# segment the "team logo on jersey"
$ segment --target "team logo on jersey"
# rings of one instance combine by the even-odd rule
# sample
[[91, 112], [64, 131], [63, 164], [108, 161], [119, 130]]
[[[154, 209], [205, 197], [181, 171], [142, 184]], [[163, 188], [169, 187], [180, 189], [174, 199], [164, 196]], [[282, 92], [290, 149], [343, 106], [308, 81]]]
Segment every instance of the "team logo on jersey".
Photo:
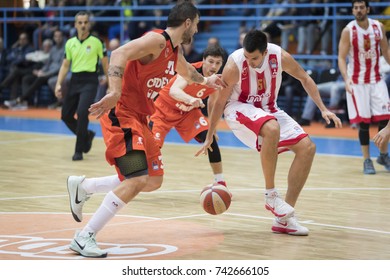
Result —
[[363, 41], [364, 50], [367, 51], [371, 48], [371, 44], [370, 40], [368, 36], [364, 36]]
[[143, 138], [142, 137], [138, 137], [136, 144], [139, 145], [143, 145]]
[[166, 59], [169, 55], [169, 51], [170, 52], [169, 48], [166, 48], [165, 51], [165, 57]]
[[377, 25], [373, 25], [373, 30], [375, 38], [375, 41], [379, 41], [381, 40], [380, 36], [380, 32]]
[[257, 88], [258, 86], [258, 91], [262, 91], [266, 88], [265, 81], [264, 79], [258, 79], [258, 84]]
[[275, 55], [270, 55], [269, 64], [271, 72], [272, 77], [277, 75], [278, 67], [278, 62]]
[[194, 125], [196, 129], [199, 129], [200, 127], [200, 123], [199, 122], [195, 122]]
[[86, 52], [89, 53], [91, 52], [91, 47], [89, 44], [86, 48]]
[[159, 170], [159, 165], [157, 161], [153, 161], [152, 164], [152, 169], [155, 170]]

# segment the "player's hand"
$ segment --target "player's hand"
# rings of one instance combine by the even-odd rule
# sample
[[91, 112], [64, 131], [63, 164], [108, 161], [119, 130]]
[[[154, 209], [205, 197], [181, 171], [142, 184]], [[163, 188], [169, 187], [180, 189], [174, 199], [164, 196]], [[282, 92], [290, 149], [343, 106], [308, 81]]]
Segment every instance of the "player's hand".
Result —
[[340, 119], [340, 118], [336, 117], [338, 116], [332, 112], [328, 111], [330, 110], [326, 110], [322, 112], [321, 112], [323, 119], [327, 122], [325, 123], [330, 124], [331, 120], [334, 122], [336, 128], [340, 128], [342, 127], [342, 123]]
[[345, 88], [347, 92], [348, 93], [352, 95], [353, 95], [353, 93], [352, 84], [353, 84], [351, 79], [348, 79], [345, 84]]
[[[213, 141], [213, 139], [210, 140], [207, 136], [205, 141], [202, 146], [201, 149], [200, 149], [196, 152], [195, 156], [199, 156], [201, 154], [207, 155], [208, 154], [208, 150], [210, 150], [212, 153], [213, 149], [212, 150], [211, 145]], [[208, 133], [207, 135], [209, 135]]]
[[60, 83], [59, 85], [56, 85], [55, 90], [55, 95], [57, 99], [61, 99], [62, 97], [62, 91]]
[[214, 74], [208, 77], [207, 76], [207, 81], [206, 85], [211, 88], [220, 89], [225, 88], [226, 86], [226, 85], [222, 80], [219, 75]]
[[108, 91], [107, 90], [107, 94], [99, 101], [95, 103], [90, 106], [89, 111], [92, 115], [96, 116], [97, 118], [98, 119], [115, 107], [120, 97], [120, 94], [115, 94], [114, 92]]
[[388, 133], [386, 133], [386, 128], [384, 128], [375, 135], [373, 139], [376, 146], [379, 147], [380, 147], [385, 143], [389, 141], [389, 138], [390, 134]]

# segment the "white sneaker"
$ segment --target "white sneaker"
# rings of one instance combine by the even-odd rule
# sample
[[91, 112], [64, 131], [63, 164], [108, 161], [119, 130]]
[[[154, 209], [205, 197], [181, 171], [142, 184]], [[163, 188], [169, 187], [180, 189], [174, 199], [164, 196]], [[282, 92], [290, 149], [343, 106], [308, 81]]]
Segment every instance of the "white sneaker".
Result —
[[279, 197], [277, 192], [274, 192], [268, 195], [265, 195], [265, 208], [273, 213], [276, 217], [286, 219], [293, 216], [294, 214], [294, 208], [287, 203], [282, 199]]
[[275, 233], [279, 233], [292, 235], [301, 236], [306, 236], [310, 233], [309, 232], [308, 228], [305, 227], [300, 225], [295, 217], [291, 217], [286, 220], [281, 220], [277, 218], [276, 217], [273, 223], [272, 230]]
[[101, 258], [105, 258], [107, 256], [107, 252], [102, 250], [97, 246], [95, 238], [96, 234], [94, 233], [90, 233], [90, 236], [84, 237], [79, 235], [79, 231], [76, 231], [74, 238], [71, 242], [69, 248], [75, 252], [85, 257]]
[[73, 217], [77, 222], [81, 222], [83, 218], [82, 213], [82, 209], [84, 204], [90, 197], [83, 188], [80, 187], [80, 185], [83, 181], [85, 178], [85, 176], [69, 176], [67, 180], [67, 187], [69, 195], [70, 207]]

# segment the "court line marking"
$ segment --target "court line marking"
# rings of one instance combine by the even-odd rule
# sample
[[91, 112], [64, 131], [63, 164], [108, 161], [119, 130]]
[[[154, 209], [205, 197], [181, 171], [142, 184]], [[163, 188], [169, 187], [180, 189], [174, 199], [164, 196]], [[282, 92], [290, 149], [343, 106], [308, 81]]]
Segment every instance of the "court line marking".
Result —
[[[390, 188], [382, 187], [364, 187], [360, 188], [356, 187], [346, 188], [338, 188], [320, 187], [312, 188], [308, 187], [303, 189], [306, 191], [390, 191]], [[22, 200], [29, 199], [37, 199], [54, 198], [58, 198], [69, 197], [69, 194], [64, 194], [60, 195], [35, 196], [11, 197], [0, 197], [0, 201]], [[142, 195], [148, 195], [146, 196], [173, 193], [198, 193], [201, 191], [198, 189], [191, 190], [162, 190], [151, 192], [146, 193], [142, 193]], [[261, 192], [265, 190], [258, 188], [249, 188], [239, 189], [229, 188], [233, 193], [238, 192], [243, 192], [247, 191], [252, 192], [252, 191]], [[102, 196], [106, 195], [106, 193], [96, 193], [92, 196]], [[277, 188], [282, 191], [286, 191], [288, 188]]]
[[[124, 225], [144, 223], [148, 223], [157, 221], [186, 219], [189, 218], [195, 218], [210, 217], [211, 215], [204, 213], [201, 214], [198, 214], [182, 216], [176, 216], [164, 218], [153, 217], [147, 216], [123, 215], [116, 215], [116, 217], [128, 217], [142, 219], [148, 219], [145, 221], [134, 221], [115, 223], [110, 223], [105, 226], [110, 227]], [[390, 232], [388, 231], [366, 228], [345, 226], [339, 225], [320, 223], [315, 222], [311, 220], [305, 221], [300, 221], [301, 224], [305, 224], [310, 225], [324, 227], [342, 229], [352, 231], [357, 231], [375, 233], [381, 234], [390, 235]], [[0, 215], [4, 215], [11, 214], [15, 215], [22, 214], [37, 215], [35, 214], [44, 215], [70, 215], [69, 213], [65, 213], [57, 212], [54, 213], [50, 212], [0, 212]], [[261, 220], [273, 220], [273, 217], [269, 217], [253, 215], [242, 214], [236, 213], [224, 213], [223, 215], [231, 216], [241, 218], [245, 218]], [[39, 232], [20, 234], [18, 235], [26, 235], [48, 233], [60, 232], [79, 229], [81, 227], [77, 227], [73, 228], [69, 228], [58, 230], [52, 230]], [[88, 213], [84, 213], [84, 215], [93, 215]]]

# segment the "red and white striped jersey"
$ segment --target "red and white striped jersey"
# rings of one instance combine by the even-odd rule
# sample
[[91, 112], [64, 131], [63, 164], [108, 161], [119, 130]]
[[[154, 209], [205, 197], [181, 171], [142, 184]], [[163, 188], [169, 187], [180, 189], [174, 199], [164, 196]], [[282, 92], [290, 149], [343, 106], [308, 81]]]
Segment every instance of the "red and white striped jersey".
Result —
[[243, 49], [238, 49], [230, 55], [233, 60], [236, 64], [239, 70], [240, 78], [238, 83], [234, 86], [232, 95], [231, 95], [230, 100], [236, 100], [244, 103], [253, 104], [255, 107], [263, 109], [264, 111], [273, 113], [280, 110], [276, 103], [282, 80], [281, 49], [280, 47], [274, 44], [268, 43], [267, 48], [268, 52], [261, 67], [259, 68], [253, 68], [249, 66], [245, 59]]
[[380, 50], [380, 42], [383, 36], [379, 21], [368, 18], [369, 25], [366, 30], [360, 27], [355, 20], [348, 23], [347, 27], [350, 33], [350, 40], [351, 46], [349, 52], [349, 58], [347, 72], [348, 70], [348, 75], [352, 80], [354, 84], [364, 84], [377, 83], [381, 78], [379, 66]]

